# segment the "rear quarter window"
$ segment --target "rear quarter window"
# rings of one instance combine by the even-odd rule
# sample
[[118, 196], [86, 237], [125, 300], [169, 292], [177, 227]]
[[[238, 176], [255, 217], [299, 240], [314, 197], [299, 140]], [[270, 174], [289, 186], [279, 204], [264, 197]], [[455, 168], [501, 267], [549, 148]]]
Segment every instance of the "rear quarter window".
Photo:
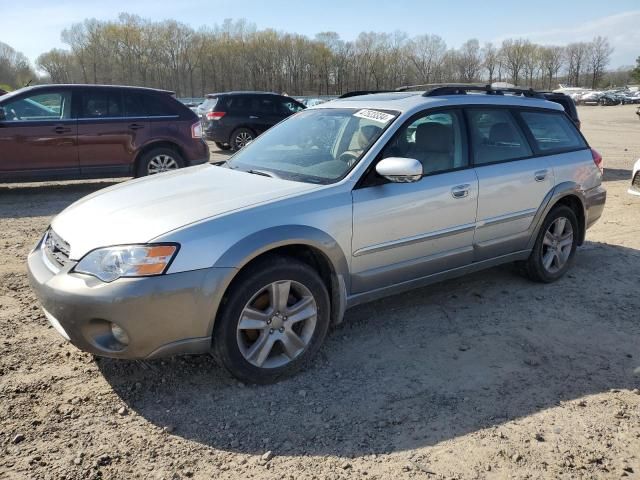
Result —
[[179, 116], [181, 104], [179, 102], [168, 95], [162, 94], [144, 94], [144, 103], [149, 116], [153, 117], [164, 116]]
[[521, 111], [520, 115], [535, 141], [536, 145], [540, 152], [548, 153], [556, 151], [576, 150], [586, 148], [587, 146], [571, 121], [563, 113]]

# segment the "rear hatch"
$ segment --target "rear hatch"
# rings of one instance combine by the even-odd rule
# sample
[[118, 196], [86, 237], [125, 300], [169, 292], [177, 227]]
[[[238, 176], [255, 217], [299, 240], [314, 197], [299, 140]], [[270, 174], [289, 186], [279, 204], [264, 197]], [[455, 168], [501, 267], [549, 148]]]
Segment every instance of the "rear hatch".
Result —
[[206, 128], [206, 126], [210, 120], [207, 115], [208, 113], [212, 113], [216, 106], [218, 102], [218, 96], [207, 96], [204, 102], [197, 107], [196, 112], [200, 118], [204, 127]]

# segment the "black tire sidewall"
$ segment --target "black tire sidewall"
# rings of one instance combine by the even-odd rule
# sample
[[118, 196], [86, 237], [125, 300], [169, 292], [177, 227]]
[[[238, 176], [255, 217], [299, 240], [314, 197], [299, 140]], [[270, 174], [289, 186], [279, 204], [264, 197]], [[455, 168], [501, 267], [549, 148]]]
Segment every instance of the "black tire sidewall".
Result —
[[251, 135], [253, 141], [254, 139], [255, 141], [256, 135], [251, 129], [244, 127], [241, 128], [238, 128], [232, 132], [229, 143], [231, 151], [238, 151], [239, 149], [236, 145], [235, 139], [241, 132], [245, 132]]
[[[579, 225], [574, 211], [568, 206], [563, 205], [554, 207], [545, 219], [539, 231], [534, 247], [527, 263], [527, 270], [529, 277], [534, 280], [549, 283], [557, 280], [562, 277], [571, 266], [574, 258], [577, 247], [579, 234]], [[549, 227], [556, 219], [561, 217], [565, 217], [569, 220], [573, 229], [573, 242], [570, 255], [565, 265], [557, 273], [551, 273], [546, 270], [542, 262], [543, 255], [542, 254], [544, 236]]]
[[224, 151], [228, 150], [232, 147], [229, 145], [227, 145], [222, 142], [214, 142], [217, 148]]
[[[240, 273], [225, 297], [221, 313], [217, 318], [212, 340], [214, 357], [234, 376], [245, 382], [261, 384], [272, 383], [303, 368], [319, 349], [327, 333], [330, 320], [330, 302], [327, 290], [319, 275], [309, 266], [293, 258], [281, 257], [272, 257], [267, 261], [259, 263]], [[313, 294], [318, 310], [316, 328], [307, 349], [295, 359], [283, 367], [273, 368], [260, 368], [251, 364], [243, 357], [237, 342], [237, 325], [242, 311], [252, 296], [267, 285], [278, 280], [293, 280], [304, 285]]]
[[155, 156], [160, 155], [166, 155], [170, 156], [175, 160], [178, 165], [178, 169], [184, 167], [185, 165], [184, 161], [179, 153], [174, 150], [169, 148], [160, 147], [158, 148], [154, 148], [146, 153], [141, 157], [136, 170], [136, 177], [140, 177], [149, 176], [148, 171], [148, 167], [149, 163]]

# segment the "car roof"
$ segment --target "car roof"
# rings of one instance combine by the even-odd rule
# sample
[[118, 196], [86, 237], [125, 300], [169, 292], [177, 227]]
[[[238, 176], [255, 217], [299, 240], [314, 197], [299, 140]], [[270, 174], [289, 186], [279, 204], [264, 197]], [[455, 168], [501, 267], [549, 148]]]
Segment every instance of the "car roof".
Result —
[[221, 96], [236, 95], [266, 95], [283, 96], [274, 92], [258, 91], [230, 91], [228, 92], [211, 93], [206, 95], [206, 98], [213, 98]]
[[87, 84], [40, 84], [26, 87], [10, 92], [11, 95], [19, 94], [30, 91], [36, 91], [41, 89], [58, 88], [106, 88], [123, 89], [162, 93], [172, 95], [176, 93], [172, 91], [152, 88], [136, 86], [109, 85]]
[[338, 108], [394, 110], [403, 113], [428, 108], [452, 106], [480, 105], [511, 106], [542, 108], [562, 111], [563, 107], [557, 103], [538, 98], [519, 95], [506, 94], [500, 95], [481, 93], [458, 94], [431, 96], [424, 96], [422, 91], [410, 92], [394, 92], [376, 93], [333, 100], [310, 108], [314, 109], [329, 108]]

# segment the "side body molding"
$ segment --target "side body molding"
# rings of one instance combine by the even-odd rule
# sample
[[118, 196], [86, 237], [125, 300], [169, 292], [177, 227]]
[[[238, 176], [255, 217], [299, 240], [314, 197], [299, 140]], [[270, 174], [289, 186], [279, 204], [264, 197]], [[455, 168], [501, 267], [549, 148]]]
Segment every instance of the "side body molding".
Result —
[[349, 268], [345, 254], [335, 239], [325, 232], [314, 227], [302, 225], [284, 225], [268, 228], [245, 237], [230, 248], [216, 261], [213, 267], [220, 268], [233, 268], [238, 270], [260, 255], [276, 248], [297, 245], [302, 245], [311, 247], [322, 254], [327, 259], [332, 271], [332, 310], [331, 315], [333, 324], [341, 322], [346, 308], [346, 301], [350, 286], [350, 279]]

